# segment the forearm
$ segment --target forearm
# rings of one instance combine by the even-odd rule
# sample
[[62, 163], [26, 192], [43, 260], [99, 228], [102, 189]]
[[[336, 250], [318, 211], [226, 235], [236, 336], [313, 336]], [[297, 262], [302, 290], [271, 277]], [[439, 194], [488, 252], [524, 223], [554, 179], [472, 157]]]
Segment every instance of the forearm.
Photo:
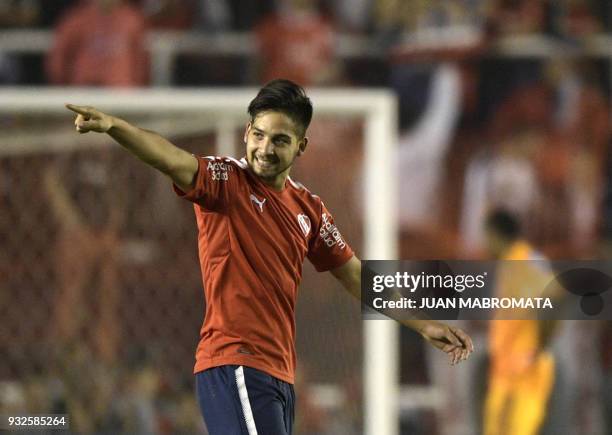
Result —
[[[391, 313], [391, 312], [384, 309], [379, 309], [369, 306], [374, 310], [397, 321], [403, 325], [420, 333], [424, 330], [426, 326], [434, 321], [426, 317], [426, 315], [420, 311], [416, 310], [412, 310], [410, 314], [413, 318], [408, 320], [398, 318]], [[360, 301], [362, 301], [361, 286], [361, 273], [360, 268], [349, 275], [347, 279], [342, 280], [343, 286], [347, 292]], [[389, 300], [401, 301], [402, 295], [395, 290], [390, 296]]]
[[412, 319], [410, 320], [402, 320], [401, 323], [405, 326], [416, 331], [417, 332], [422, 333], [422, 332], [426, 327], [428, 325], [436, 321], [434, 321], [430, 319], [422, 319], [420, 320]]
[[107, 133], [124, 148], [144, 162], [172, 178], [174, 182], [182, 188], [186, 188], [191, 184], [194, 174], [197, 169], [197, 161], [190, 153], [177, 147], [158, 134], [135, 126], [120, 118], [112, 117], [112, 126]]
[[341, 283], [343, 284], [343, 288], [351, 295], [358, 300], [361, 301], [361, 290], [359, 282], [354, 280], [349, 283]]
[[87, 133], [91, 131], [99, 133], [107, 133], [121, 145], [141, 160], [167, 175], [184, 191], [190, 188], [198, 168], [198, 160], [192, 155], [174, 145], [156, 133], [140, 129], [121, 119], [104, 113], [92, 107], [66, 104], [66, 108], [77, 114], [75, 124], [77, 131], [81, 133]]
[[[372, 305], [368, 304], [372, 309], [385, 315], [392, 319], [396, 320], [401, 324], [414, 330], [433, 345], [451, 356], [451, 362], [454, 364], [461, 360], [466, 358], [473, 349], [473, 345], [469, 336], [459, 329], [428, 318], [424, 312], [416, 309], [410, 311], [410, 319], [397, 318], [397, 313], [392, 314], [383, 310], [375, 308]], [[340, 281], [345, 289], [357, 299], [363, 303], [361, 288], [361, 263], [357, 257], [354, 257], [344, 265], [336, 269], [332, 270], [332, 274]], [[402, 296], [398, 291], [393, 291], [389, 296], [389, 300], [400, 300]]]
[[[411, 310], [409, 314], [411, 318], [407, 319], [402, 316], [398, 318], [397, 313], [390, 312], [393, 310], [379, 309], [375, 308], [369, 304], [369, 307], [408, 328], [414, 331], [430, 342], [436, 347], [445, 351], [453, 350], [457, 346], [457, 342], [453, 343], [454, 337], [451, 340], [450, 336], [454, 334], [446, 323], [431, 319], [423, 312], [419, 310]], [[360, 280], [351, 280], [349, 284], [343, 286], [350, 294], [361, 301], [361, 295]], [[394, 291], [387, 300], [401, 300], [402, 296], [399, 292]], [[458, 362], [459, 354], [455, 354], [453, 358], [454, 363]], [[462, 358], [468, 357], [466, 353]]]
[[57, 220], [60, 225], [65, 228], [73, 228], [83, 225], [82, 218], [80, 213], [75, 205], [71, 200], [68, 193], [61, 183], [60, 178], [54, 167], [50, 167], [45, 171], [44, 178], [44, 186], [50, 201], [51, 209]]
[[117, 142], [131, 153], [144, 162], [167, 174], [172, 171], [172, 167], [173, 157], [186, 152], [181, 150], [159, 135], [132, 125], [126, 121], [116, 117], [112, 117], [112, 126], [107, 133]]

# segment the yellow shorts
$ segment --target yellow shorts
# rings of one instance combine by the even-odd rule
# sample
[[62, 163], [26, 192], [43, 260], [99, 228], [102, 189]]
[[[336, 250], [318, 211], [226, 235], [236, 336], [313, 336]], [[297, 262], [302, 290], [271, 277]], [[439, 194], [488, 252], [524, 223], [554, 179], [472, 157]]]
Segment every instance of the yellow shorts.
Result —
[[497, 374], [490, 377], [488, 389], [485, 401], [484, 424], [484, 435], [537, 435], [544, 421], [549, 398], [553, 387], [555, 366], [553, 356], [547, 353], [542, 353], [534, 364], [519, 374], [504, 376]]

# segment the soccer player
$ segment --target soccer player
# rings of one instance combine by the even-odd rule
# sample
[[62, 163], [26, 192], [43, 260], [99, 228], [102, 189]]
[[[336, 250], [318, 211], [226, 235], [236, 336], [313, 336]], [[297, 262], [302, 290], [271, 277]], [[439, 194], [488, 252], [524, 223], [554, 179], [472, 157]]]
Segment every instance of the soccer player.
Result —
[[[539, 433], [546, 416], [548, 403], [554, 383], [555, 363], [553, 355], [548, 348], [557, 326], [555, 322], [539, 320], [505, 320], [497, 319], [491, 321], [489, 336], [490, 363], [488, 389], [484, 406], [484, 435], [535, 435]], [[485, 222], [487, 249], [493, 258], [506, 261], [499, 266], [496, 288], [497, 297], [518, 297], [535, 295], [520, 295], [521, 289], [545, 289], [553, 277], [546, 258], [531, 246], [522, 236], [518, 219], [512, 214], [502, 209], [494, 209], [488, 215]], [[507, 260], [524, 260], [519, 262]], [[532, 264], [525, 261], [532, 260]]]
[[[202, 414], [211, 435], [256, 434], [279, 435], [292, 433], [295, 399], [293, 387], [296, 362], [295, 345], [295, 302], [304, 259], [308, 257], [318, 271], [330, 271], [351, 294], [360, 299], [361, 263], [339, 231], [332, 216], [319, 197], [288, 176], [297, 158], [306, 151], [308, 143], [306, 132], [312, 117], [312, 104], [302, 88], [287, 80], [274, 80], [263, 87], [248, 107], [249, 119], [244, 135], [245, 157], [239, 160], [228, 157], [197, 157], [177, 147], [155, 133], [138, 128], [122, 120], [90, 107], [66, 105], [77, 114], [75, 122], [77, 131], [106, 133], [138, 158], [169, 176], [177, 194], [193, 203], [198, 227], [198, 247], [206, 301], [206, 312], [196, 353], [196, 387]], [[452, 364], [465, 359], [473, 349], [471, 340], [463, 331], [435, 321], [415, 320], [403, 322], [450, 356]]]

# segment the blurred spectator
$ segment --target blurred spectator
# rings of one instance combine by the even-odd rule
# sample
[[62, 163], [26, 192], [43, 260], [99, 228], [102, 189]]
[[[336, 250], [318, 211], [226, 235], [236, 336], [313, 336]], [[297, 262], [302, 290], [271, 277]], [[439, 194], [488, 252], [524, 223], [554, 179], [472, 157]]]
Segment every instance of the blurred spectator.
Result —
[[19, 63], [17, 59], [13, 56], [7, 55], [3, 53], [0, 53], [0, 84], [5, 85], [15, 84], [19, 82], [21, 73], [20, 75], [21, 68]]
[[453, 247], [448, 243], [449, 231], [442, 231], [442, 219], [445, 208], [442, 189], [448, 155], [463, 112], [469, 111], [473, 103], [475, 91], [475, 69], [471, 60], [483, 47], [483, 26], [484, 20], [483, 1], [461, 2], [403, 2], [395, 0], [377, 0], [376, 26], [380, 42], [390, 51], [390, 84], [399, 97], [399, 120], [401, 133], [398, 160], [400, 167], [400, 193], [402, 198], [411, 198], [410, 205], [404, 200], [400, 209], [400, 220], [403, 232], [402, 245], [416, 247], [413, 251], [401, 251], [406, 255], [421, 255], [425, 258], [452, 256]]
[[233, 17], [231, 5], [227, 1], [221, 0], [199, 0], [197, 3], [197, 19], [195, 23], [195, 30], [202, 32], [211, 33], [222, 31], [231, 31], [233, 24]]
[[[21, 30], [36, 30], [53, 26], [60, 13], [78, 0], [5, 0], [0, 2], [0, 29]], [[42, 60], [40, 55], [26, 52], [5, 53], [0, 51], [0, 84], [16, 85], [21, 84], [40, 84], [45, 83], [44, 69], [41, 65]]]
[[259, 22], [265, 17], [273, 13], [276, 9], [276, 0], [270, 0], [196, 0], [198, 13], [198, 17], [196, 25], [197, 30], [205, 32], [218, 31], [252, 31]]
[[[604, 433], [608, 435], [612, 434], [612, 321], [607, 321], [602, 323], [602, 332], [600, 342], [600, 352], [602, 367], [602, 384], [600, 388], [604, 419]], [[612, 249], [608, 249], [608, 259], [612, 258]]]
[[274, 0], [255, 0], [246, 2], [239, 0], [196, 0], [198, 13], [198, 18], [196, 23], [196, 29], [201, 32], [232, 31], [250, 31], [266, 16], [275, 10], [275, 4]]
[[[542, 217], [549, 209], [548, 222], [540, 222], [539, 228], [543, 230], [551, 226], [555, 227], [561, 213], [567, 217], [567, 227], [557, 234], [557, 239], [564, 238], [570, 233], [569, 241], [575, 249], [584, 252], [592, 248], [597, 229], [606, 147], [609, 136], [609, 112], [605, 98], [598, 84], [596, 74], [587, 62], [552, 61], [546, 65], [544, 81], [524, 89], [524, 102], [534, 105], [534, 93], [539, 93], [544, 101], [548, 100], [550, 117], [547, 137], [535, 158], [539, 178], [544, 190], [543, 195], [548, 201]], [[549, 205], [556, 202], [561, 207], [554, 211], [550, 210]], [[545, 235], [547, 231], [540, 231]]]
[[[543, 69], [542, 78], [517, 86], [497, 108], [488, 127], [490, 141], [506, 144], [502, 148], [487, 150], [468, 166], [464, 196], [463, 233], [468, 247], [477, 245], [482, 235], [478, 229], [479, 214], [490, 205], [504, 205], [525, 218], [529, 225], [526, 230], [531, 238], [553, 254], [568, 248], [584, 252], [593, 247], [598, 222], [604, 158], [609, 137], [609, 112], [605, 98], [597, 82], [597, 77], [590, 65], [584, 62], [550, 61]], [[487, 164], [492, 169], [500, 157], [500, 152], [513, 154], [522, 161], [524, 175], [507, 177], [507, 191], [492, 191], [494, 177], [499, 179], [500, 171], [484, 169]], [[517, 196], [524, 197], [522, 201], [517, 200]]]
[[435, 227], [439, 225], [439, 213], [441, 209], [440, 192], [445, 158], [451, 143], [461, 109], [461, 80], [458, 68], [451, 63], [439, 65], [434, 71], [429, 92], [427, 107], [416, 125], [403, 133], [400, 139], [397, 161], [400, 166], [399, 187], [401, 198], [410, 198], [410, 201], [399, 201], [400, 224], [403, 230], [412, 230], [419, 228]]
[[[5, 0], [0, 2], [0, 29], [7, 28], [27, 28], [37, 26], [40, 15], [40, 11], [39, 2], [32, 0]], [[21, 71], [21, 64], [18, 56], [7, 54], [0, 52], [0, 84], [15, 84], [20, 81]]]
[[46, 28], [52, 28], [56, 26], [59, 20], [65, 12], [67, 10], [74, 6], [79, 0], [38, 0], [40, 11], [39, 22], [40, 26]]
[[601, 233], [605, 241], [605, 245], [609, 245], [608, 250], [610, 257], [612, 257], [612, 133], [609, 139], [607, 154], [608, 154], [605, 162], [606, 171], [603, 190], [603, 200], [601, 229]]
[[119, 399], [120, 403], [119, 407], [122, 416], [123, 428], [127, 433], [144, 434], [149, 434], [153, 435], [159, 433], [159, 416], [156, 407], [156, 398], [160, 395], [161, 379], [161, 375], [144, 353], [140, 356], [145, 358], [135, 362], [125, 374], [122, 384], [124, 390]]
[[562, 60], [550, 61], [546, 66], [546, 81], [543, 86], [551, 91], [556, 104], [553, 121], [559, 133], [573, 142], [572, 146], [576, 151], [581, 150], [591, 155], [593, 159], [597, 161], [597, 172], [599, 173], [603, 170], [606, 157], [608, 141], [610, 137], [609, 110], [607, 101], [600, 84], [595, 66], [591, 61], [584, 59], [571, 60]]
[[482, 223], [486, 213], [491, 208], [500, 207], [511, 211], [525, 222], [529, 222], [530, 213], [540, 197], [540, 189], [534, 167], [530, 157], [532, 153], [531, 149], [542, 140], [541, 132], [534, 130], [514, 133], [510, 138], [496, 144], [490, 148], [477, 153], [468, 164], [465, 177], [463, 200], [460, 226], [464, 251], [469, 255], [475, 255], [484, 243], [484, 234]]
[[5, 0], [0, 3], [0, 28], [15, 27], [33, 27], [38, 24], [40, 13], [40, 8], [39, 1], [33, 0]]
[[328, 0], [326, 3], [326, 9], [329, 9], [331, 14], [334, 18], [334, 23], [339, 30], [354, 33], [365, 33], [368, 29], [370, 25], [371, 13], [374, 7], [375, 0], [338, 0], [334, 1]]
[[[473, 91], [469, 89], [472, 71], [469, 60], [482, 49], [484, 15], [481, 1], [446, 2], [442, 1], [428, 2], [423, 1], [405, 2], [394, 0], [377, 0], [375, 26], [380, 42], [390, 55], [390, 84], [399, 97], [400, 111], [399, 115], [400, 129], [406, 138], [402, 140], [404, 149], [416, 159], [443, 159], [463, 106], [472, 97]], [[438, 120], [442, 124], [441, 132], [435, 131]], [[431, 145], [421, 143], [421, 137]], [[444, 92], [439, 90], [442, 85]], [[445, 91], [448, 95], [443, 97]]]
[[[80, 179], [78, 190], [80, 202], [74, 200], [69, 190], [65, 185], [66, 177], [61, 177], [57, 166], [50, 164], [44, 174], [43, 186], [48, 196], [51, 211], [59, 225], [59, 229], [55, 250], [57, 293], [53, 323], [56, 328], [56, 338], [60, 346], [65, 346], [75, 341], [84, 341], [89, 335], [97, 352], [95, 357], [109, 364], [116, 362], [120, 335], [120, 326], [117, 319], [119, 305], [118, 258], [120, 243], [118, 234], [123, 224], [122, 205], [122, 195], [111, 194], [108, 186], [110, 175], [107, 161], [83, 160], [76, 171]], [[86, 301], [97, 300], [98, 308], [94, 311]], [[95, 204], [90, 203], [95, 197]]]
[[547, 4], [546, 0], [496, 0], [491, 11], [491, 16], [494, 28], [502, 36], [520, 35], [540, 33], [544, 31], [546, 23]]
[[74, 4], [79, 0], [4, 0], [0, 2], [0, 28], [23, 28], [52, 27], [55, 25], [58, 18], [65, 10]]
[[[174, 72], [174, 83], [180, 86], [234, 86], [252, 82], [256, 80], [254, 56], [235, 53], [231, 48], [228, 52], [214, 50], [210, 53], [184, 53], [177, 56]], [[251, 32], [257, 23], [274, 11], [275, 0], [194, 0], [194, 16], [192, 30], [197, 33], [212, 35], [221, 34], [220, 43], [225, 43], [229, 41], [229, 46], [234, 45], [222, 34], [226, 32]]]
[[339, 80], [339, 69], [334, 50], [334, 29], [328, 20], [319, 13], [315, 0], [292, 0], [280, 4], [279, 11], [264, 19], [256, 28], [256, 34], [258, 46], [257, 60], [261, 63], [260, 82], [266, 82], [280, 77], [295, 81], [303, 86], [332, 84]]
[[[601, 400], [603, 409], [604, 420], [604, 433], [608, 435], [612, 435], [612, 321], [603, 321], [601, 327], [602, 331], [600, 341], [600, 355], [602, 366]], [[601, 231], [602, 237], [600, 258], [607, 260], [612, 260], [612, 148], [611, 146], [606, 160], [607, 174], [605, 192], [603, 200], [604, 206], [603, 222], [601, 226]]]
[[376, 0], [374, 11], [374, 27], [379, 34], [388, 35], [382, 39], [393, 44], [414, 35], [434, 29], [438, 31], [429, 35], [434, 39], [446, 36], [440, 30], [447, 29], [472, 28], [479, 29], [484, 26], [487, 1], [481, 0], [464, 0], [449, 2], [440, 0], [430, 1], [420, 0], [408, 2], [400, 0]]
[[4, 415], [15, 415], [24, 412], [27, 403], [25, 390], [22, 384], [16, 381], [2, 381], [0, 384], [0, 412]]
[[141, 0], [142, 9], [146, 17], [149, 27], [158, 30], [186, 30], [193, 24], [193, 20], [195, 13], [195, 0]]
[[120, 86], [124, 87], [144, 85], [147, 81], [148, 66], [144, 44], [145, 40], [145, 19], [140, 11], [123, 0], [90, 0], [76, 6], [67, 12], [57, 27], [54, 44], [48, 56], [48, 73], [50, 82], [57, 85], [98, 86]]
[[[595, 241], [600, 207], [599, 199], [602, 193], [607, 147], [610, 136], [609, 111], [608, 104], [600, 87], [593, 67], [586, 61], [580, 62], [558, 62], [550, 64], [552, 77], [548, 79], [548, 84], [553, 90], [557, 103], [555, 118], [555, 129], [561, 142], [566, 141], [569, 164], [567, 164], [567, 195], [569, 202], [571, 225], [571, 240], [575, 248], [583, 252], [592, 248]], [[552, 158], [555, 150], [550, 148], [548, 157]], [[543, 167], [551, 165], [547, 162]]]
[[593, 11], [592, 2], [588, 0], [563, 0], [565, 1], [551, 2], [551, 6], [553, 9], [553, 24], [555, 33], [562, 37], [572, 40], [579, 40], [602, 30], [603, 26]]

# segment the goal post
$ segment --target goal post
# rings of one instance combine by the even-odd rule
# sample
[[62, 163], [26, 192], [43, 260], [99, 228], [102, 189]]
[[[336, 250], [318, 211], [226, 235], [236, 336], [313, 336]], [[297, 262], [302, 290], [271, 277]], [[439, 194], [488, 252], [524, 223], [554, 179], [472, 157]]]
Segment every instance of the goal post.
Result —
[[[71, 88], [4, 88], [0, 94], [0, 116], [15, 114], [64, 114], [64, 103], [87, 104], [109, 112], [149, 114], [163, 117], [176, 115], [166, 126], [169, 131], [183, 124], [187, 129], [191, 124], [187, 118], [207, 114], [207, 119], [216, 135], [217, 151], [219, 155], [240, 155], [234, 135], [235, 129], [246, 122], [246, 109], [250, 100], [256, 95], [257, 89], [245, 88], [111, 90]], [[396, 98], [390, 91], [379, 89], [348, 89], [308, 89], [307, 93], [313, 102], [315, 116], [330, 115], [341, 117], [362, 117], [364, 121], [364, 140], [363, 189], [361, 199], [364, 227], [364, 239], [363, 254], [365, 259], [387, 260], [397, 258], [397, 170], [393, 155], [398, 139]], [[367, 435], [397, 435], [399, 431], [398, 383], [399, 335], [397, 323], [386, 320], [363, 320], [363, 364], [364, 430]], [[61, 133], [40, 144], [40, 148], [15, 136], [0, 145], [0, 157], [24, 153], [47, 152], [60, 149], [63, 145]], [[91, 134], [81, 142], [91, 142]]]

